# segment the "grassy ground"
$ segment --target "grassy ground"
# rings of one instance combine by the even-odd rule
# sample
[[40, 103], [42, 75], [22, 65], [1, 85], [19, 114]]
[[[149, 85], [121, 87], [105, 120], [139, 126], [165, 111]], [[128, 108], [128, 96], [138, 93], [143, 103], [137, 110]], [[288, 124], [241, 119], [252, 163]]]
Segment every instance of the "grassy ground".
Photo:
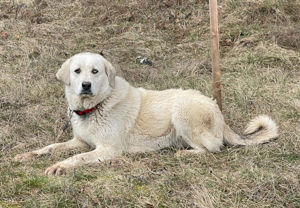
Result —
[[[175, 150], [169, 149], [158, 152], [125, 155], [121, 158], [103, 163], [96, 167], [86, 167], [72, 171], [61, 177], [48, 177], [44, 175], [45, 168], [54, 163], [68, 157], [74, 153], [47, 156], [26, 164], [12, 162], [12, 158], [19, 153], [35, 149], [54, 142], [58, 131], [66, 119], [66, 106], [62, 84], [55, 80], [55, 73], [66, 58], [78, 52], [85, 51], [98, 52], [102, 50], [108, 59], [121, 69], [125, 78], [135, 86], [142, 86], [149, 89], [162, 89], [180, 87], [197, 89], [211, 97], [211, 80], [208, 2], [191, 0], [165, 0], [161, 1], [149, 0], [88, 1], [80, 0], [55, 1], [51, 0], [19, 1], [1, 0], [0, 6], [0, 207], [190, 207], [286, 207], [293, 208], [300, 207], [300, 60], [300, 1], [284, 0], [222, 0], [219, 6], [221, 58], [224, 114], [227, 123], [238, 132], [242, 132], [243, 128], [249, 119], [261, 113], [268, 114], [276, 120], [280, 127], [280, 136], [277, 140], [263, 145], [240, 148], [225, 148], [221, 153], [196, 156], [174, 157]], [[154, 64], [153, 66], [140, 65], [135, 61], [138, 56], [148, 57]], [[63, 135], [62, 141], [71, 139], [71, 130]]]

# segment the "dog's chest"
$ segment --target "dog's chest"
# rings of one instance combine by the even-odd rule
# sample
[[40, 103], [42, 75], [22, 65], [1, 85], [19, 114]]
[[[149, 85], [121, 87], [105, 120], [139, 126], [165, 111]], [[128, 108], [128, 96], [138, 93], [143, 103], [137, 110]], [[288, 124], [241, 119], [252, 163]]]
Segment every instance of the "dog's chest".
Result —
[[72, 119], [72, 123], [74, 136], [78, 137], [92, 147], [95, 147], [104, 143], [107, 139], [108, 135], [105, 135], [111, 127], [110, 122], [106, 120], [99, 118], [94, 117], [90, 116], [92, 117], [77, 117]]

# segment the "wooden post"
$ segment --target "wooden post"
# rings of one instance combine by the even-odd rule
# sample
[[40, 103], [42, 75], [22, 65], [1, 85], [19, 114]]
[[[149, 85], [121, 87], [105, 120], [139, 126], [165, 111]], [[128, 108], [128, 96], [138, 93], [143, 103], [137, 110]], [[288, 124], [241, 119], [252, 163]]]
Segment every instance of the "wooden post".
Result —
[[219, 43], [218, 21], [217, 1], [218, 0], [209, 0], [210, 16], [210, 20], [211, 40], [211, 47], [212, 67], [212, 73], [213, 85], [212, 83], [213, 89], [213, 98], [216, 99], [218, 105], [220, 109], [221, 110], [222, 110], [221, 91], [221, 83], [220, 79], [221, 75], [220, 66]]

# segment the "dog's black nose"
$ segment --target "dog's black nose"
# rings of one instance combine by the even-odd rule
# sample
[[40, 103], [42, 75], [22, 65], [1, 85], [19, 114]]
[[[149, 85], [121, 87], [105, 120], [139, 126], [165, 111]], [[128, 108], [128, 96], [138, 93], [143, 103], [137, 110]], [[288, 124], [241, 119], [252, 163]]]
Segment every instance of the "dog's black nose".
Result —
[[82, 85], [83, 90], [90, 90], [91, 86], [91, 82], [83, 82]]

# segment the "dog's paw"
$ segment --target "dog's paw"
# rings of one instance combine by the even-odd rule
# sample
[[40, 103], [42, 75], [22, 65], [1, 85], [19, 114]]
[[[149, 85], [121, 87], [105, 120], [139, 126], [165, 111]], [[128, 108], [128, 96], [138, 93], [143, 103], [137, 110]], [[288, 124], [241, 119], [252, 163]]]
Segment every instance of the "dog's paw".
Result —
[[45, 171], [45, 174], [48, 175], [53, 175], [58, 176], [66, 173], [66, 168], [62, 165], [58, 163], [59, 164], [56, 164], [47, 168]]
[[206, 152], [204, 149], [194, 149], [192, 150], [180, 150], [175, 153], [175, 157], [184, 157], [194, 155], [207, 153]]
[[19, 154], [14, 157], [14, 161], [19, 162], [25, 162], [33, 160], [37, 157], [38, 157], [38, 154], [32, 152], [29, 152], [25, 153]]

